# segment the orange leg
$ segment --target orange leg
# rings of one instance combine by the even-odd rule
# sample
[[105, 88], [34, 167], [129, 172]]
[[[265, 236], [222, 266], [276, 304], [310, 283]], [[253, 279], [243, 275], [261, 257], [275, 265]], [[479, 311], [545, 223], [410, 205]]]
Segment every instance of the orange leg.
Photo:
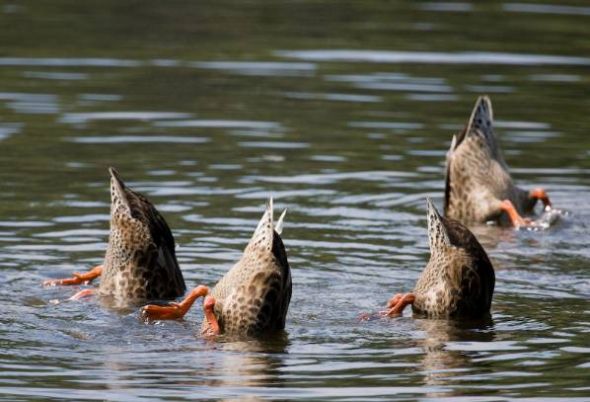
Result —
[[208, 296], [209, 290], [206, 286], [200, 285], [191, 291], [185, 299], [179, 303], [172, 303], [163, 306], [159, 305], [147, 305], [142, 308], [142, 317], [152, 320], [161, 320], [178, 319], [183, 317], [198, 298]]
[[528, 193], [531, 198], [541, 200], [545, 208], [549, 207], [553, 206], [552, 205], [547, 194], [545, 190], [541, 188], [535, 188]]
[[414, 303], [415, 299], [415, 295], [411, 293], [408, 293], [403, 295], [397, 295], [390, 301], [397, 301], [396, 305], [391, 306], [389, 310], [384, 314], [390, 317], [401, 315], [406, 306], [410, 305], [410, 304]]
[[388, 301], [387, 308], [391, 308], [397, 304], [402, 297], [403, 295], [399, 293], [395, 295]]
[[360, 321], [368, 321], [382, 317], [391, 315], [389, 313], [394, 306], [396, 306], [405, 295], [398, 293], [389, 300], [387, 304], [387, 310], [380, 311], [376, 314], [370, 313], [363, 313], [359, 314], [358, 319]]
[[47, 280], [43, 282], [43, 286], [69, 285], [87, 284], [94, 279], [100, 276], [102, 273], [103, 268], [101, 264], [92, 268], [89, 272], [82, 273], [74, 272], [72, 278], [59, 279], [55, 280]]
[[203, 335], [210, 336], [216, 336], [220, 334], [220, 328], [216, 317], [214, 313], [215, 298], [211, 296], [206, 296], [204, 303], [204, 314], [207, 321], [207, 328], [203, 331]]
[[94, 294], [96, 290], [94, 289], [83, 289], [75, 294], [68, 299], [71, 300], [78, 300], [83, 298], [88, 297]]
[[519, 214], [510, 200], [505, 200], [501, 202], [500, 207], [502, 211], [506, 212], [513, 226], [518, 227], [530, 225], [531, 221], [520, 216]]

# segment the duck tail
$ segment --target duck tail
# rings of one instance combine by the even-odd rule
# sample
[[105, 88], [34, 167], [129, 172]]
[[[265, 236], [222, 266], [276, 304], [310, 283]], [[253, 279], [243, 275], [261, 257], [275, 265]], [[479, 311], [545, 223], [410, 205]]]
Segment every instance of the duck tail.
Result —
[[274, 226], [273, 223], [273, 200], [271, 196], [268, 202], [267, 201], [266, 209], [255, 230], [251, 240], [250, 239], [249, 245], [253, 246], [270, 247], [272, 248]]
[[493, 118], [493, 112], [491, 100], [488, 96], [480, 96], [477, 100], [472, 111], [470, 118], [467, 124], [467, 130], [479, 129], [485, 134], [492, 130]]
[[287, 212], [287, 209], [284, 209], [282, 213], [276, 223], [274, 229], [276, 232], [276, 233], [280, 235], [282, 232], [283, 228], [284, 218]]
[[475, 135], [482, 136], [493, 152], [496, 148], [495, 136], [493, 130], [493, 110], [491, 101], [488, 96], [479, 96], [475, 104], [465, 130], [465, 135]]
[[431, 253], [434, 253], [442, 247], [450, 247], [451, 243], [444, 223], [442, 218], [430, 198], [427, 197], [427, 214], [428, 228], [429, 242]]

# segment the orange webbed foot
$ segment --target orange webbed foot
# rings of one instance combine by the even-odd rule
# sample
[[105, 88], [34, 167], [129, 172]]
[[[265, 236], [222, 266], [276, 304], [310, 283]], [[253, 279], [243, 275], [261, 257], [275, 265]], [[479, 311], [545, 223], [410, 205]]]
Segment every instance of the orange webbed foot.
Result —
[[68, 299], [71, 300], [79, 300], [83, 298], [89, 297], [95, 294], [96, 290], [97, 289], [83, 289], [75, 294]]
[[185, 299], [179, 303], [171, 303], [167, 305], [147, 305], [142, 308], [141, 314], [144, 319], [151, 320], [170, 320], [183, 318], [194, 303], [199, 297], [208, 296], [209, 290], [206, 286], [200, 285], [191, 291]]
[[415, 295], [412, 293], [405, 294], [397, 294], [389, 301], [388, 306], [388, 310], [382, 312], [382, 315], [390, 317], [395, 317], [401, 315], [404, 309], [415, 301]]
[[43, 286], [71, 285], [84, 285], [89, 283], [93, 280], [101, 275], [103, 269], [102, 265], [98, 265], [93, 268], [89, 271], [84, 273], [73, 273], [73, 278], [68, 278], [52, 280], [46, 280], [43, 282]]
[[216, 317], [214, 313], [214, 308], [216, 301], [214, 297], [209, 295], [205, 298], [204, 305], [204, 313], [207, 324], [206, 328], [202, 331], [202, 335], [206, 337], [212, 337], [216, 336], [220, 334], [220, 328]]
[[552, 206], [551, 202], [546, 192], [543, 188], [536, 188], [532, 190], [529, 193], [530, 198], [539, 200], [543, 203], [544, 207], [546, 210], [551, 208]]
[[388, 301], [387, 308], [391, 308], [396, 305], [403, 296], [404, 295], [399, 293], [395, 295]]
[[182, 311], [179, 303], [171, 303], [167, 305], [147, 305], [142, 308], [141, 314], [145, 319], [152, 320], [170, 320], [182, 318], [186, 313]]
[[528, 218], [523, 218], [517, 211], [513, 204], [510, 200], [505, 200], [501, 202], [500, 207], [502, 211], [506, 212], [512, 224], [515, 228], [526, 227], [536, 227], [534, 221]]
[[397, 293], [387, 303], [387, 309], [380, 311], [377, 313], [362, 313], [357, 316], [358, 321], [370, 321], [381, 318], [386, 317], [390, 317], [400, 315], [404, 308], [409, 304], [413, 303], [414, 299], [414, 295], [410, 293], [406, 294]]

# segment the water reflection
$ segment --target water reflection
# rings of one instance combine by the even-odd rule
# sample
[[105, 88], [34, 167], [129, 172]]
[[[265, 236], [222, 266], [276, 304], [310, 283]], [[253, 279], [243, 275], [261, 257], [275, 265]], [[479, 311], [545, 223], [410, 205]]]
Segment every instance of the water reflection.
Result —
[[[110, 373], [108, 379], [104, 384], [108, 390], [108, 395], [116, 395], [127, 390], [129, 385], [140, 382], [145, 384], [146, 390], [137, 392], [136, 396], [147, 396], [146, 391], [152, 389], [159, 397], [177, 395], [184, 390], [194, 390], [196, 397], [201, 391], [220, 400], [255, 400], [269, 393], [268, 388], [277, 389], [283, 386], [280, 374], [283, 366], [279, 357], [284, 353], [288, 343], [286, 335], [282, 334], [272, 339], [239, 341], [221, 340], [214, 341], [195, 338], [191, 344], [180, 346], [173, 344], [166, 346], [153, 344], [141, 345], [131, 349], [105, 345], [100, 352], [105, 357], [103, 372]], [[152, 361], [158, 361], [158, 366], [153, 368]], [[85, 383], [93, 383], [93, 379], [88, 379]]]
[[219, 345], [219, 349], [223, 351], [223, 357], [217, 363], [215, 370], [219, 375], [220, 382], [208, 384], [227, 388], [240, 389], [256, 387], [281, 387], [282, 383], [280, 374], [282, 369], [282, 360], [278, 357], [285, 352], [289, 343], [287, 333], [279, 333], [263, 340], [224, 340]]
[[[470, 321], [428, 319], [416, 319], [416, 325], [417, 329], [424, 332], [424, 338], [417, 343], [425, 350], [421, 363], [425, 384], [429, 386], [437, 386], [452, 390], [456, 384], [460, 382], [459, 377], [466, 375], [464, 368], [470, 366], [473, 353], [459, 348], [448, 349], [449, 344], [459, 345], [471, 343], [484, 344], [479, 350], [486, 351], [485, 343], [493, 342], [495, 338], [494, 325], [493, 319], [489, 316], [480, 320]], [[447, 397], [460, 395], [460, 390], [455, 391], [436, 392], [428, 393], [428, 397]]]

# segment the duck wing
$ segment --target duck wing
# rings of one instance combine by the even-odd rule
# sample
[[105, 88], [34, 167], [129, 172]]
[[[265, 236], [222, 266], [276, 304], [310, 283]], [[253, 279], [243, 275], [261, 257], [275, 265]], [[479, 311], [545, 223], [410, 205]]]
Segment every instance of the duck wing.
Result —
[[154, 243], [154, 250], [148, 265], [152, 274], [159, 277], [154, 283], [157, 288], [158, 282], [162, 288], [157, 293], [156, 298], [174, 298], [182, 295], [186, 290], [186, 285], [175, 254], [175, 242], [169, 226], [163, 217], [150, 202], [140, 194], [136, 193], [137, 197], [143, 200], [143, 213], [147, 216], [149, 224], [148, 225], [152, 239]]

